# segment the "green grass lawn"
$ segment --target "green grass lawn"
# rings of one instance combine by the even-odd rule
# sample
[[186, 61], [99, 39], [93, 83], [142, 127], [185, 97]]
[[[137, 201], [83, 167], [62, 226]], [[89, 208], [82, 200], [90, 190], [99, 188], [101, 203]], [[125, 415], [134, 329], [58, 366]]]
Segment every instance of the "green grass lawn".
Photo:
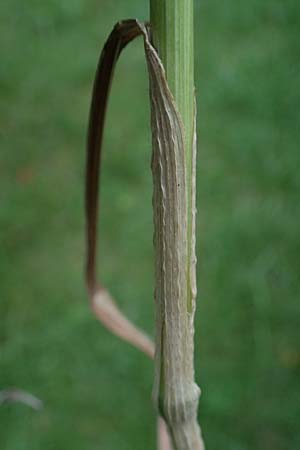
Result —
[[[0, 73], [0, 146], [0, 247], [0, 389], [15, 386], [28, 390], [43, 400], [45, 407], [40, 413], [20, 404], [0, 405], [0, 450], [153, 450], [155, 446], [155, 417], [150, 400], [153, 374], [152, 364], [142, 355], [106, 332], [90, 312], [83, 283], [84, 238], [83, 193], [86, 127], [92, 82], [99, 51], [116, 20], [129, 17], [148, 18], [147, 1], [37, 0], [0, 2], [0, 30], [1, 50]], [[202, 388], [200, 417], [208, 450], [298, 450], [300, 446], [299, 426], [300, 406], [300, 178], [299, 173], [300, 161], [300, 4], [297, 0], [239, 1], [196, 0], [195, 15], [196, 83], [198, 103], [198, 306], [196, 324], [196, 376]], [[153, 268], [149, 114], [147, 74], [140, 40], [127, 49], [117, 69], [109, 108], [105, 140], [101, 232], [101, 268], [104, 280], [126, 313], [149, 332], [153, 334]]]

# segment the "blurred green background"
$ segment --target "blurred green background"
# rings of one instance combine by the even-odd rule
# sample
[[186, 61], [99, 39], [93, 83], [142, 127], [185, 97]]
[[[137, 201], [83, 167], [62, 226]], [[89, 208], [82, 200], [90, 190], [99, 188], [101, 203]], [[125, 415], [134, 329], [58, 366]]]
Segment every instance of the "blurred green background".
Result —
[[[106, 37], [117, 20], [130, 17], [148, 18], [147, 0], [46, 0], [6, 0], [0, 3], [0, 108], [1, 246], [0, 269], [0, 389], [13, 386], [28, 390], [43, 400], [45, 407], [40, 413], [20, 404], [0, 405], [0, 450], [97, 450], [151, 450], [155, 448], [155, 417], [150, 400], [153, 374], [152, 362], [102, 328], [90, 312], [83, 283], [84, 237], [83, 190], [86, 128], [92, 82], [99, 53]], [[195, 0], [196, 83], [198, 103], [198, 216], [197, 239], [198, 263], [198, 305], [196, 323], [196, 375], [203, 392], [200, 404], [200, 417], [208, 450], [299, 450], [300, 385], [299, 312], [300, 282], [300, 176], [300, 107], [300, 3], [295, 0], [239, 1]], [[141, 41], [137, 41], [124, 52], [117, 69], [109, 107], [105, 139], [101, 231], [101, 257], [103, 278], [125, 312], [152, 335], [153, 331], [153, 268], [149, 116], [147, 76]]]

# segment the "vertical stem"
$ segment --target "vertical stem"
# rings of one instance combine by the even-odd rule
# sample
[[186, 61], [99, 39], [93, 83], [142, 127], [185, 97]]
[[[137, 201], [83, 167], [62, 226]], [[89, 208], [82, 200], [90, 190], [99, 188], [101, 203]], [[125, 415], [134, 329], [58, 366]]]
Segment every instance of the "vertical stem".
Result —
[[[185, 140], [185, 163], [187, 187], [187, 241], [190, 242], [192, 238], [192, 179], [194, 119], [195, 113], [194, 78], [194, 23], [193, 4], [194, 0], [150, 0], [150, 19], [153, 43], [157, 50], [164, 67], [167, 81], [183, 123]], [[188, 296], [188, 310], [191, 311], [192, 307], [192, 295], [189, 291]], [[190, 246], [187, 251], [190, 253]]]
[[[157, 119], [155, 94], [152, 93], [153, 172], [154, 186], [154, 223], [156, 259], [156, 345], [154, 395], [154, 400], [168, 424], [176, 450], [200, 450], [204, 448], [197, 420], [199, 389], [194, 381], [193, 345], [194, 329], [193, 321], [194, 317], [196, 292], [195, 269], [196, 260], [195, 253], [195, 171], [196, 155], [194, 86], [193, 27], [193, 0], [150, 0], [150, 20], [153, 43], [164, 66], [166, 79], [180, 117], [183, 146], [176, 139], [176, 132], [171, 139], [174, 143], [174, 148], [164, 147], [163, 141], [167, 128]], [[159, 139], [156, 133], [161, 133]], [[178, 182], [183, 173], [183, 179]]]
[[194, 103], [194, 65], [193, 42], [193, 0], [150, 0], [150, 19], [153, 41], [162, 62], [164, 66], [169, 87], [173, 95], [184, 124], [186, 136], [187, 150], [187, 156], [191, 160], [191, 152], [193, 131]]

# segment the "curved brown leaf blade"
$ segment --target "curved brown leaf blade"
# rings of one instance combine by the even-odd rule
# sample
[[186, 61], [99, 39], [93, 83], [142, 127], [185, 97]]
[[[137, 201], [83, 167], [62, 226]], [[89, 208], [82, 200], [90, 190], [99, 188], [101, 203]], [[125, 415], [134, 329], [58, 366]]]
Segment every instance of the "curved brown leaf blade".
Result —
[[116, 24], [107, 41], [101, 54], [94, 82], [89, 120], [87, 151], [86, 182], [85, 204], [86, 208], [86, 238], [87, 248], [86, 281], [89, 294], [94, 312], [107, 328], [120, 337], [143, 351], [153, 359], [154, 353], [154, 345], [145, 333], [130, 322], [120, 311], [110, 295], [96, 280], [96, 263], [98, 208], [99, 185], [101, 169], [101, 155], [106, 108], [112, 79], [116, 62], [121, 52], [128, 43], [142, 33], [140, 28], [135, 20], [126, 20]]
[[113, 333], [125, 341], [129, 342], [152, 359], [154, 358], [154, 345], [151, 339], [128, 320], [121, 312], [107, 290], [99, 288], [93, 297], [92, 306], [95, 314], [107, 328]]
[[[137, 348], [153, 359], [154, 355], [154, 344], [146, 334], [127, 319], [118, 307], [107, 290], [102, 287], [96, 280], [97, 233], [99, 184], [101, 167], [101, 155], [106, 108], [115, 65], [122, 50], [130, 41], [144, 33], [144, 30], [136, 20], [127, 20], [117, 23], [107, 41], [101, 54], [94, 83], [89, 120], [87, 151], [85, 204], [86, 208], [86, 241], [87, 249], [86, 282], [92, 307], [96, 316], [108, 330]], [[173, 450], [165, 422], [162, 418], [158, 418], [158, 450]]]

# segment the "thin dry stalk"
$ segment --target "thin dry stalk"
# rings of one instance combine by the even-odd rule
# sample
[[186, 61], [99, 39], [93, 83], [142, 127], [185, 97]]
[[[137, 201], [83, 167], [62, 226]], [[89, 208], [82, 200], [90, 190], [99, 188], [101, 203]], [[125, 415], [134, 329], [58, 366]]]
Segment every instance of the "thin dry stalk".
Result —
[[43, 403], [40, 399], [28, 392], [21, 389], [15, 388], [11, 388], [9, 389], [5, 389], [1, 391], [0, 392], [0, 405], [6, 403], [22, 403], [26, 405], [35, 410], [41, 410], [43, 407]]

